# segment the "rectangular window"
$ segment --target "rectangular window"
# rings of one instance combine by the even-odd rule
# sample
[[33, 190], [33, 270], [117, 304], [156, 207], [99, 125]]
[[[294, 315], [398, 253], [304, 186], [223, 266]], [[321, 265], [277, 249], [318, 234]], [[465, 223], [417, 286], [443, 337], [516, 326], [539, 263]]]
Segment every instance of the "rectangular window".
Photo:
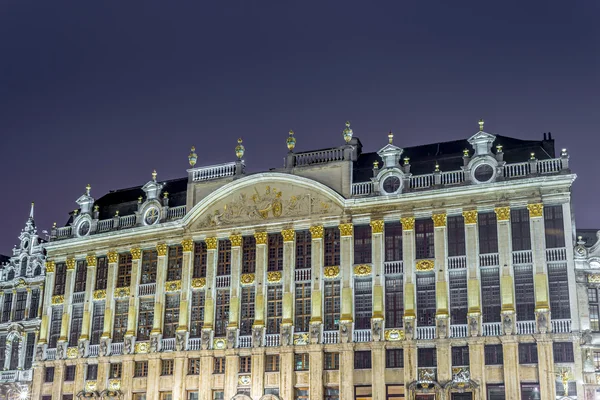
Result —
[[110, 366], [109, 375], [109, 379], [120, 379], [122, 375], [122, 364], [120, 363], [111, 363]]
[[11, 312], [12, 308], [13, 294], [11, 293], [6, 293], [5, 291], [4, 296], [4, 302], [2, 314], [2, 322], [8, 322], [10, 319]]
[[173, 400], [172, 397], [172, 392], [160, 392], [159, 396], [159, 400]]
[[594, 351], [593, 355], [594, 359], [594, 363], [595, 369], [596, 372], [600, 371], [600, 351]]
[[372, 262], [371, 229], [369, 225], [358, 225], [354, 227], [354, 264], [368, 264]]
[[558, 248], [565, 247], [565, 242], [564, 225], [562, 207], [561, 205], [557, 205], [553, 206], [544, 206], [544, 220], [546, 243], [546, 248]]
[[88, 364], [87, 367], [86, 376], [86, 380], [97, 380], [98, 372], [98, 364]]
[[214, 359], [213, 372], [215, 374], [224, 374], [225, 372], [225, 357], [215, 357]]
[[467, 324], [468, 303], [467, 282], [467, 272], [464, 270], [448, 270], [449, 278], [450, 304], [450, 310], [451, 324], [456, 325]]
[[34, 319], [38, 317], [38, 310], [40, 303], [40, 290], [38, 289], [33, 289], [31, 293], [31, 302], [29, 311], [28, 315], [28, 319]]
[[146, 361], [137, 361], [135, 362], [134, 371], [134, 377], [147, 377], [148, 375], [148, 362]]
[[147, 400], [146, 397], [146, 393], [133, 393], [133, 400]]
[[46, 367], [45, 370], [44, 378], [44, 382], [49, 383], [54, 381], [54, 371], [55, 371], [54, 367]]
[[239, 359], [239, 372], [242, 373], [251, 373], [251, 356], [240, 356]]
[[372, 307], [372, 295], [371, 278], [367, 279], [355, 279], [354, 286], [355, 323], [355, 329], [370, 329], [371, 325]]
[[213, 392], [213, 400], [223, 400], [224, 398], [224, 393], [223, 391], [215, 390]]
[[549, 295], [550, 301], [550, 307], [552, 311], [552, 319], [571, 319], [569, 293], [567, 263], [551, 263], [547, 264], [548, 272]]
[[129, 299], [122, 300], [115, 300], [115, 310], [113, 330], [113, 343], [122, 343], [127, 329]]
[[528, 321], [535, 320], [535, 301], [534, 290], [533, 267], [532, 265], [514, 265], [514, 272], [515, 297], [516, 309], [516, 313], [517, 321]]
[[152, 330], [153, 326], [154, 312], [154, 299], [140, 299], [139, 304], [138, 318], [138, 322], [137, 341], [146, 341], [150, 339], [150, 334]]
[[371, 351], [355, 351], [354, 356], [354, 368], [357, 369], [368, 369], [372, 368], [371, 363]]
[[188, 359], [188, 375], [199, 375], [200, 373], [200, 365], [201, 360], [198, 358], [190, 358], [192, 359]]
[[372, 390], [371, 386], [355, 386], [355, 400], [372, 400]]
[[325, 400], [339, 400], [339, 387], [325, 387], [324, 392], [325, 396]]
[[434, 257], [434, 228], [432, 219], [419, 219], [415, 221], [416, 256], [417, 259], [426, 259]]
[[519, 364], [538, 364], [537, 343], [519, 343], [518, 347], [519, 359]]
[[437, 367], [437, 359], [436, 348], [418, 348], [417, 351], [418, 362], [417, 365], [419, 367], [433, 367], [433, 368]]
[[199, 400], [199, 392], [197, 391], [188, 391], [187, 394], [187, 400]]
[[386, 368], [404, 368], [403, 349], [386, 349]]
[[312, 240], [310, 232], [307, 230], [303, 231], [296, 231], [296, 263], [295, 268], [298, 269], [311, 268], [311, 248]]
[[175, 246], [169, 246], [168, 256], [167, 271], [167, 281], [172, 281], [181, 280], [181, 276], [183, 256], [183, 250], [181, 245], [177, 245]]
[[190, 320], [190, 337], [195, 338], [201, 337], [201, 333], [203, 325], [204, 316], [205, 296], [205, 292], [196, 290], [192, 292], [192, 296]]
[[279, 370], [279, 355], [267, 355], [266, 358], [266, 364], [265, 368], [266, 372], [278, 372]]
[[167, 294], [165, 302], [164, 325], [163, 330], [163, 338], [174, 338], [177, 327], [179, 322], [180, 302], [180, 296], [178, 292], [173, 294]]
[[43, 397], [42, 395], [42, 400], [52, 400], [52, 395], [44, 395]]
[[573, 343], [571, 342], [554, 342], [553, 345], [554, 363], [574, 363], [574, 358]]
[[156, 283], [157, 267], [158, 256], [156, 250], [144, 250], [142, 255], [141, 276], [141, 284]]
[[103, 302], [93, 302], [93, 312], [92, 329], [90, 341], [90, 345], [98, 345], [100, 342], [100, 338], [103, 332], [104, 320], [105, 303]]
[[462, 256], [466, 255], [464, 218], [461, 214], [456, 216], [447, 216], [447, 231], [448, 253], [448, 257]]
[[240, 330], [239, 335], [244, 336], [251, 335], [252, 331], [252, 326], [254, 321], [255, 315], [255, 290], [254, 285], [250, 287], [243, 287], [241, 292], [240, 315]]
[[174, 368], [173, 364], [174, 364], [173, 360], [168, 360], [164, 359], [162, 360], [161, 361], [161, 375], [164, 376], [173, 375], [173, 368]]
[[340, 233], [338, 227], [324, 228], [324, 266], [340, 266]]
[[524, 399], [536, 399], [540, 398], [540, 387], [538, 383], [521, 383], [521, 398]]
[[33, 357], [35, 348], [35, 333], [31, 332], [27, 334], [26, 351], [24, 367], [26, 370], [31, 368], [32, 366]]
[[469, 346], [462, 346], [456, 347], [456, 346], [452, 348], [452, 352], [451, 356], [452, 360], [452, 366], [457, 367], [465, 366], [469, 366]]
[[66, 275], [66, 263], [56, 263], [55, 268], [55, 278], [53, 295], [64, 295], [65, 291]]
[[387, 391], [387, 395], [386, 400], [392, 399], [403, 398], [405, 397], [405, 390], [404, 385], [387, 385], [386, 389]]
[[83, 304], [79, 304], [77, 305], [73, 305], [72, 310], [71, 322], [69, 340], [68, 345], [72, 347], [77, 346], [79, 337], [80, 337], [81, 333], [83, 317]]
[[590, 329], [595, 332], [600, 331], [600, 313], [599, 300], [598, 293], [596, 288], [587, 288], [588, 293], [589, 311], [590, 325]]
[[478, 216], [479, 249], [480, 254], [497, 253], [498, 251], [497, 226], [497, 221], [495, 212], [490, 212], [486, 213], [479, 213]]
[[77, 262], [75, 274], [75, 278], [74, 293], [85, 292], [86, 288], [87, 274], [87, 262], [84, 260], [78, 260]]
[[62, 305], [60, 306], [53, 306], [52, 309], [49, 341], [48, 348], [56, 348], [58, 340], [60, 336], [61, 325], [62, 321], [63, 307]]
[[385, 242], [385, 261], [399, 261], [403, 260], [402, 239], [402, 226], [400, 222], [386, 222], [384, 226]]
[[96, 277], [95, 290], [104, 290], [107, 288], [108, 266], [107, 256], [102, 256], [97, 258]]
[[506, 400], [505, 394], [505, 390], [504, 385], [498, 384], [488, 384], [486, 385], [487, 389], [487, 400]]
[[435, 326], [436, 303], [435, 282], [435, 273], [431, 272], [421, 273], [417, 275], [417, 326]]
[[6, 347], [6, 335], [0, 335], [0, 367], [4, 367], [5, 359], [6, 353], [5, 355]]
[[501, 344], [497, 345], [485, 345], [484, 351], [485, 355], [485, 365], [503, 365], [503, 349]]
[[294, 332], [309, 332], [311, 313], [311, 285], [309, 281], [304, 283], [296, 283], [295, 290], [295, 321]]
[[298, 353], [294, 355], [294, 370], [297, 371], [308, 371], [309, 369], [309, 354], [307, 353]]
[[13, 321], [20, 321], [24, 319], [27, 300], [27, 292], [23, 290], [19, 290], [21, 291], [17, 291], [16, 297], [16, 301], [14, 313]]
[[480, 269], [481, 279], [481, 292], [485, 294], [482, 298], [482, 311], [483, 323], [494, 322], [501, 322], [501, 305], [500, 286], [499, 267], [487, 267]]
[[243, 236], [242, 243], [242, 251], [243, 255], [242, 262], [242, 273], [254, 273], [256, 268], [256, 240], [254, 236]]
[[224, 337], [226, 334], [226, 328], [228, 324], [229, 318], [230, 296], [230, 292], [228, 288], [226, 289], [218, 289], [217, 291], [215, 319], [215, 326], [214, 335], [217, 337]]
[[196, 242], [194, 245], [194, 255], [193, 274], [193, 278], [197, 278], [206, 277], [207, 265], [207, 248], [205, 242]]
[[267, 290], [267, 334], [272, 334], [279, 333], [280, 326], [282, 318], [282, 286], [269, 286]]
[[294, 400], [308, 400], [309, 398], [309, 389], [307, 388], [295, 388], [294, 391]]
[[325, 320], [324, 325], [324, 331], [339, 330], [340, 308], [340, 282], [336, 280], [326, 280], [324, 283], [324, 316]]
[[339, 353], [335, 352], [327, 352], [325, 353], [324, 354], [324, 369], [327, 370], [339, 370], [340, 361], [339, 358]]
[[268, 236], [268, 271], [283, 271], [283, 236], [279, 233], [269, 233]]
[[217, 276], [225, 276], [231, 274], [231, 243], [229, 239], [219, 239], [218, 244], [217, 272]]
[[385, 303], [386, 327], [391, 328], [403, 328], [403, 275], [385, 278]]
[[125, 287], [129, 287], [131, 283], [132, 262], [132, 258], [130, 253], [126, 253], [122, 254], [119, 254], [118, 269], [117, 283], [116, 287], [118, 288]]
[[73, 400], [73, 395], [71, 394], [63, 394], [62, 396], [62, 400]]
[[515, 251], [531, 250], [530, 229], [529, 210], [525, 208], [521, 209], [511, 209], [510, 214], [512, 245], [512, 250]]

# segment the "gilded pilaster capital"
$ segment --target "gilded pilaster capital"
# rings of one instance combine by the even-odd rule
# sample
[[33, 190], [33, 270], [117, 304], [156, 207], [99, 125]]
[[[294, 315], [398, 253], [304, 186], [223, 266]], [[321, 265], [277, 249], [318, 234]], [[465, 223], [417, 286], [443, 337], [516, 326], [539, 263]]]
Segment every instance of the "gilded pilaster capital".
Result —
[[74, 257], [70, 257], [66, 259], [66, 266], [67, 270], [74, 270], [75, 268], [75, 261]]
[[382, 220], [374, 220], [370, 222], [370, 225], [372, 229], [372, 234], [379, 234], [383, 233], [384, 229], [384, 221]]
[[186, 252], [192, 252], [194, 248], [194, 243], [192, 239], [184, 239], [181, 243], [183, 251]]
[[295, 239], [295, 233], [294, 229], [285, 229], [281, 231], [281, 233], [283, 237], [283, 241], [286, 242], [293, 242]]
[[215, 237], [208, 237], [205, 239], [206, 247], [207, 245], [207, 250], [216, 250], [218, 245], [218, 239]]
[[496, 207], [495, 210], [497, 221], [509, 221], [510, 219], [510, 207], [506, 206], [507, 207]]
[[266, 245], [267, 243], [268, 236], [266, 232], [255, 232], [254, 235], [256, 242], [257, 245]]
[[167, 255], [168, 247], [165, 243], [158, 243], [156, 247], [158, 256], [165, 256]]
[[402, 217], [401, 219], [402, 229], [406, 231], [413, 230], [414, 230], [415, 223], [415, 219], [412, 215], [411, 217]]
[[324, 234], [324, 229], [322, 225], [314, 225], [316, 226], [311, 226], [309, 229], [311, 236], [312, 239], [322, 239]]
[[447, 222], [447, 217], [446, 213], [441, 213], [437, 214], [433, 214], [432, 216], [432, 219], [434, 223], [434, 227], [445, 227]]
[[534, 218], [543, 217], [543, 203], [537, 203], [535, 204], [528, 204], [527, 207], [529, 211], [529, 214], [530, 218]]
[[466, 210], [468, 211], [463, 211], [464, 223], [467, 224], [477, 224], [477, 218], [478, 214], [477, 210]]
[[140, 248], [138, 247], [134, 247], [130, 249], [131, 257], [132, 255], [132, 260], [139, 260], [141, 257], [142, 252]]
[[232, 247], [240, 247], [242, 244], [242, 236], [238, 234], [231, 234], [229, 237], [231, 244]]
[[339, 228], [340, 232], [340, 236], [345, 237], [352, 236], [353, 234], [353, 224], [351, 223], [342, 223], [344, 224], [340, 224], [338, 228]]
[[118, 254], [116, 251], [112, 250], [107, 253], [108, 262], [111, 263], [117, 263], [118, 259]]
[[95, 267], [97, 264], [97, 259], [95, 254], [93, 253], [91, 253], [86, 256], [87, 267]]
[[47, 260], [45, 264], [46, 266], [46, 273], [51, 273], [55, 272], [55, 261], [53, 260]]

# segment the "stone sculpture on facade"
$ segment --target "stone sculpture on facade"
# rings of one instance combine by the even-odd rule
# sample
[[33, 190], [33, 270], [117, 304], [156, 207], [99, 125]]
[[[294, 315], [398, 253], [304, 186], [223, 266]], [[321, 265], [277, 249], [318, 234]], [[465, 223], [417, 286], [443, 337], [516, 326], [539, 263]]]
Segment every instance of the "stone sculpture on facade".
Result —
[[543, 334], [547, 333], [548, 329], [548, 322], [547, 311], [539, 311], [537, 312], [536, 313], [536, 319], [538, 332]]
[[512, 316], [509, 314], [504, 314], [502, 323], [503, 329], [505, 335], [512, 335], [514, 330], [513, 325], [514, 325]]
[[372, 337], [373, 341], [379, 341], [383, 339], [383, 334], [382, 336], [383, 328], [383, 320], [379, 319], [373, 319], [372, 322]]
[[352, 323], [347, 321], [343, 321], [345, 322], [340, 322], [339, 326], [340, 328], [340, 342], [343, 343], [351, 343], [352, 341]]
[[227, 331], [227, 348], [231, 349], [234, 348], [235, 348], [236, 342], [236, 338], [237, 328], [231, 329], [232, 328], [228, 328]]
[[293, 343], [291, 343], [291, 325], [282, 325], [281, 328], [281, 345], [284, 346], [288, 346]]
[[445, 317], [440, 317], [442, 318], [437, 318], [436, 322], [437, 322], [437, 329], [438, 338], [443, 339], [447, 337], [447, 322]]
[[316, 323], [310, 325], [310, 343], [312, 344], [316, 344], [320, 343], [321, 327], [321, 325]]
[[469, 327], [470, 336], [474, 337], [479, 335], [479, 319], [477, 315], [470, 315], [468, 316], [469, 324], [468, 323]]
[[261, 347], [262, 345], [263, 332], [263, 328], [259, 326], [257, 326], [252, 328], [252, 346], [255, 347]]

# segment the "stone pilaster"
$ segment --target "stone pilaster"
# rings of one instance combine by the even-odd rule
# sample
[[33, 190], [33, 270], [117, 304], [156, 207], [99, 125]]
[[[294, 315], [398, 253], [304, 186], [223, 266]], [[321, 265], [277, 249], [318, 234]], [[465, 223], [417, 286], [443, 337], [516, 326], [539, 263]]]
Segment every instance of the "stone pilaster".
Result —
[[88, 341], [91, 333], [91, 324], [92, 300], [93, 288], [95, 287], [97, 259], [95, 254], [89, 254], [86, 258], [87, 262], [86, 281], [84, 300], [84, 308], [81, 334], [78, 341]]
[[452, 371], [451, 348], [450, 341], [447, 339], [440, 339], [435, 342], [437, 361], [437, 380], [440, 382], [446, 382], [452, 379]]
[[385, 378], [386, 358], [384, 342], [376, 342], [371, 346], [372, 366], [371, 372], [372, 374], [371, 378], [372, 386], [372, 400], [386, 400], [386, 382]]
[[263, 395], [264, 386], [265, 366], [265, 350], [264, 346], [259, 348], [252, 348], [251, 364], [252, 362], [251, 371], [251, 377], [252, 381], [251, 390], [251, 397], [254, 399], [260, 399]]
[[501, 336], [501, 338], [503, 349], [503, 356], [505, 395], [506, 399], [521, 399], [519, 373], [518, 344], [516, 336]]
[[185, 383], [187, 372], [186, 358], [184, 353], [178, 353], [174, 359], [173, 382], [173, 386], [172, 391], [173, 399], [186, 399], [185, 387]]
[[234, 347], [240, 318], [240, 276], [242, 268], [242, 244], [243, 240], [242, 235], [235, 235], [230, 235], [231, 249], [231, 281], [230, 304], [229, 321], [227, 331], [228, 329], [228, 337], [230, 337], [234, 340], [228, 340], [228, 347]]
[[[133, 396], [132, 390], [133, 386], [134, 361], [132, 355], [127, 355], [122, 358], [121, 384], [121, 391], [124, 393], [123, 400], [132, 400]], [[175, 384], [173, 388], [173, 392], [175, 395], [176, 388]], [[84, 367], [84, 365], [81, 366]]]
[[[59, 342], [68, 342], [69, 324], [70, 324], [71, 304], [74, 287], [74, 277], [75, 267], [76, 263], [74, 258], [68, 258], [66, 261], [66, 276], [63, 309], [61, 328], [60, 333]], [[14, 305], [17, 302], [13, 302]]]
[[78, 388], [84, 388], [85, 386], [85, 376], [86, 372], [87, 364], [79, 362], [76, 366], [76, 374], [74, 382], [75, 387]]
[[383, 340], [384, 300], [384, 292], [383, 288], [384, 282], [384, 253], [385, 249], [384, 240], [384, 220], [374, 220], [370, 223], [372, 231], [372, 260], [373, 270], [372, 274], [373, 278], [372, 307], [372, 337], [374, 341]]
[[99, 393], [106, 389], [107, 389], [107, 381], [106, 377], [108, 377], [110, 369], [110, 361], [108, 357], [100, 357], [98, 360], [98, 369], [97, 390]]
[[295, 242], [296, 238], [294, 229], [285, 229], [281, 232], [283, 239], [283, 267], [282, 280], [283, 284], [282, 311], [282, 333], [285, 331], [289, 331], [293, 324], [294, 300], [294, 288], [295, 276], [294, 278], [296, 249]]
[[207, 269], [205, 297], [205, 312], [202, 333], [203, 349], [212, 346], [211, 341], [211, 337], [214, 326], [215, 304], [215, 296], [216, 292], [215, 288], [216, 282], [216, 272], [218, 257], [218, 239], [215, 237], [206, 238], [207, 254]]
[[40, 305], [44, 305], [46, 307], [46, 311], [41, 313], [41, 321], [38, 345], [45, 345], [49, 338], [49, 325], [52, 312], [52, 296], [54, 287], [55, 275], [55, 262], [52, 260], [47, 260], [46, 263], [45, 290], [40, 295]]
[[554, 370], [553, 347], [552, 340], [544, 334], [540, 335], [536, 335], [538, 358], [538, 368], [540, 388], [540, 394], [542, 399], [556, 399], [556, 381], [557, 377]]
[[436, 276], [436, 333], [439, 338], [445, 338], [449, 336], [448, 332], [449, 328], [449, 295], [447, 277], [447, 217], [446, 213], [432, 214], [432, 218], [434, 225], [434, 255], [435, 253], [434, 269]]
[[177, 350], [181, 351], [186, 349], [189, 315], [189, 305], [191, 293], [191, 277], [193, 269], [194, 247], [194, 242], [190, 239], [185, 239], [181, 242], [183, 253], [181, 288], [180, 307], [179, 318], [176, 336], [177, 336], [177, 343], [183, 343], [183, 345], [180, 344]]
[[[161, 370], [161, 361], [159, 353], [153, 353], [149, 355], [148, 362], [148, 367], [147, 386], [146, 390], [147, 396], [146, 400], [159, 400], [159, 394]], [[205, 370], [210, 372], [212, 377], [212, 361], [209, 369]]]
[[104, 318], [104, 324], [102, 338], [105, 339], [110, 339], [112, 336], [112, 328], [114, 308], [114, 292], [116, 281], [118, 265], [117, 266], [118, 258], [118, 253], [114, 251], [110, 251], [107, 255], [108, 263], [108, 271]]
[[[310, 226], [311, 240], [311, 284], [312, 288], [311, 295], [311, 318], [310, 322], [311, 328], [311, 343], [319, 343], [323, 315], [322, 292], [323, 288], [322, 284], [324, 263], [324, 252], [323, 243], [324, 229], [322, 225]], [[312, 334], [314, 332], [317, 334]]]
[[[137, 314], [137, 306], [138, 298], [137, 294], [141, 264], [141, 256], [142, 252], [140, 248], [135, 247], [130, 250], [132, 258], [130, 289], [130, 294], [128, 311], [127, 330], [125, 336], [130, 338], [136, 336]], [[131, 347], [131, 351], [133, 351], [133, 344]]]
[[417, 379], [417, 352], [416, 341], [412, 340], [404, 341], [403, 351], [404, 369], [404, 381], [406, 386]]
[[55, 363], [54, 366], [55, 370], [54, 371], [54, 382], [52, 386], [52, 399], [62, 399], [63, 391], [63, 379], [65, 372], [65, 365], [64, 361], [59, 363]]
[[340, 327], [344, 324], [351, 324], [353, 320], [353, 286], [352, 282], [353, 276], [353, 265], [354, 261], [353, 246], [353, 227], [352, 223], [339, 224], [340, 236], [340, 259], [341, 289], [341, 308]]
[[199, 396], [199, 400], [213, 400], [212, 395], [213, 367], [214, 368], [212, 355], [207, 352], [202, 354], [201, 359], [201, 373], [199, 378], [200, 384]]
[[469, 358], [470, 364], [469, 366], [471, 379], [477, 382], [481, 387], [485, 389], [486, 378], [485, 371], [485, 356], [484, 349], [485, 341], [481, 336], [476, 338], [471, 338], [468, 340], [469, 352]]
[[168, 246], [163, 243], [157, 245], [157, 256], [158, 254], [157, 267], [156, 288], [153, 321], [153, 328], [151, 332], [153, 336], [162, 336], [163, 315], [167, 269]]
[[[255, 307], [255, 320], [252, 329], [259, 328], [262, 336], [262, 329], [265, 325], [266, 301], [265, 303], [266, 289], [266, 284], [265, 286], [268, 259], [267, 256], [267, 250], [268, 236], [266, 232], [256, 232], [254, 236], [256, 241], [256, 265], [255, 276], [256, 284]], [[254, 342], [253, 345], [257, 345]]]
[[543, 214], [543, 203], [528, 204], [530, 220], [530, 230], [533, 258], [534, 288], [536, 305], [535, 307], [537, 331], [541, 333], [545, 333], [549, 330], [550, 320], [549, 292], [548, 283], [548, 277], [546, 271], [546, 258], [545, 251], [546, 247], [545, 240], [545, 234]]
[[354, 345], [351, 343], [347, 343], [340, 346], [340, 367], [339, 371], [340, 379], [340, 385], [339, 389], [340, 399], [353, 399], [355, 395], [354, 394]]
[[[581, 317], [578, 308], [576, 293], [577, 291], [577, 286], [575, 274], [574, 259], [574, 252], [567, 250], [566, 254], [567, 256], [567, 271], [570, 300], [570, 305], [571, 327], [573, 331], [582, 330], [580, 319]], [[573, 217], [571, 213], [571, 205], [568, 201], [562, 204], [563, 219], [565, 236], [565, 245], [566, 249], [572, 249], [575, 247], [574, 238], [572, 234], [573, 230]]]
[[478, 273], [479, 260], [478, 257], [478, 228], [477, 224], [478, 220], [476, 210], [463, 211], [465, 227], [466, 258], [467, 262], [467, 272], [468, 314], [469, 330], [471, 336], [476, 336], [480, 334], [481, 314], [481, 308], [480, 285]]
[[32, 290], [31, 287], [27, 287], [26, 290], [27, 294], [26, 301], [26, 306], [24, 315], [24, 319], [28, 319], [29, 318], [31, 302], [32, 293], [31, 295]]
[[403, 265], [404, 271], [404, 321], [405, 335], [408, 340], [412, 339], [415, 333], [416, 303], [415, 276], [415, 263], [416, 255], [414, 227], [415, 225], [415, 218], [411, 216], [401, 218], [402, 228]]
[[227, 353], [225, 361], [225, 366], [224, 395], [225, 399], [230, 399], [234, 397], [237, 392], [238, 379], [239, 363], [239, 356], [235, 354], [235, 350], [229, 349]]
[[505, 334], [512, 334], [514, 330], [515, 315], [515, 304], [512, 253], [512, 237], [510, 217], [510, 207], [496, 207], [495, 211], [497, 222], [498, 242], [499, 262], [501, 267], [500, 274], [500, 284], [501, 296], [503, 328]]
[[280, 348], [280, 397], [283, 399], [294, 399], [294, 351], [293, 346], [286, 346]]
[[323, 385], [324, 354], [320, 345], [309, 345], [308, 349], [309, 353], [309, 375], [310, 389], [309, 398], [314, 399], [323, 399], [324, 394], [323, 391]]

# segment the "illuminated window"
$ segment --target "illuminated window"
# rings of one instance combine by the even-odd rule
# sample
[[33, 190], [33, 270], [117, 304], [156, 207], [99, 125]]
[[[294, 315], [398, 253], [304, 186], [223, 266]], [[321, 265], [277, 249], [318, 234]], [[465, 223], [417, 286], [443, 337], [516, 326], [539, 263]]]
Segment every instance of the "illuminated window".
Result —
[[310, 282], [306, 282], [302, 283], [296, 283], [295, 290], [295, 324], [294, 328], [295, 332], [308, 332], [310, 326], [309, 324], [311, 316], [311, 291]]
[[141, 284], [156, 283], [157, 265], [158, 256], [156, 250], [144, 250], [142, 255], [141, 276]]
[[591, 287], [587, 289], [588, 293], [589, 310], [590, 328], [592, 331], [596, 332], [600, 331], [600, 319], [599, 300], [598, 292], [596, 288], [591, 288]]
[[193, 278], [206, 277], [207, 263], [207, 248], [205, 242], [196, 242], [194, 246], [194, 255], [193, 274]]
[[195, 338], [201, 337], [201, 333], [203, 325], [204, 315], [205, 296], [205, 292], [196, 290], [192, 292], [192, 299], [190, 321], [190, 337]]
[[279, 333], [279, 329], [281, 324], [282, 318], [282, 286], [269, 286], [267, 290], [267, 334], [272, 334]]
[[119, 254], [118, 270], [117, 283], [116, 287], [118, 288], [125, 287], [129, 287], [131, 282], [132, 262], [132, 258], [130, 253]]
[[137, 341], [145, 341], [150, 339], [150, 334], [153, 326], [154, 312], [154, 299], [141, 299], [139, 303], [138, 320], [138, 326]]
[[181, 244], [176, 246], [170, 246], [168, 252], [167, 275], [167, 281], [173, 281], [180, 280], [181, 276], [183, 256], [183, 250]]
[[268, 235], [268, 271], [283, 271], [283, 236], [279, 233], [272, 233]]
[[306, 231], [296, 231], [296, 263], [295, 268], [298, 269], [311, 268], [311, 249], [312, 241], [310, 233], [307, 229]]

